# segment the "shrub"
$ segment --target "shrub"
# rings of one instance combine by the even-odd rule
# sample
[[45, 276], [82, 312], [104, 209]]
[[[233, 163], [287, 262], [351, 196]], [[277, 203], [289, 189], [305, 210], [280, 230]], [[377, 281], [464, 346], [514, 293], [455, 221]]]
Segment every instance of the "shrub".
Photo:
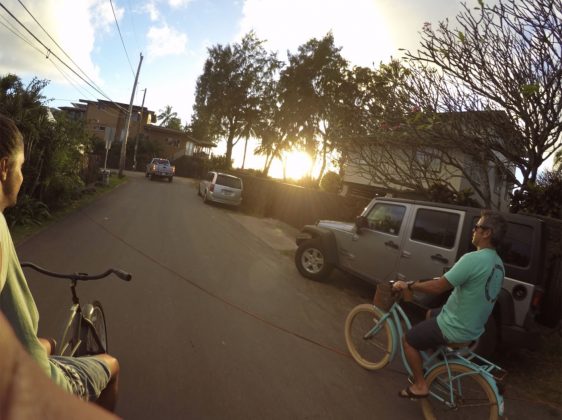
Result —
[[341, 190], [342, 182], [341, 176], [335, 172], [329, 170], [322, 178], [320, 182], [320, 189], [324, 191], [333, 193], [337, 193]]

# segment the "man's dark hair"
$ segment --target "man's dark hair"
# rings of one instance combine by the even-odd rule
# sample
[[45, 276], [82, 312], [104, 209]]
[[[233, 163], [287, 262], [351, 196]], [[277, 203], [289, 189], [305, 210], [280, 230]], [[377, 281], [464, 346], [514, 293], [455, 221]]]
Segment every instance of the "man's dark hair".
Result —
[[0, 114], [0, 158], [8, 157], [9, 159], [13, 158], [18, 151], [23, 150], [23, 138], [21, 133], [15, 124], [12, 119]]
[[502, 242], [507, 230], [507, 223], [503, 216], [500, 214], [491, 210], [484, 210], [481, 212], [481, 216], [484, 220], [483, 225], [487, 228], [491, 229], [492, 233], [491, 239], [491, 243], [494, 247], [498, 247]]

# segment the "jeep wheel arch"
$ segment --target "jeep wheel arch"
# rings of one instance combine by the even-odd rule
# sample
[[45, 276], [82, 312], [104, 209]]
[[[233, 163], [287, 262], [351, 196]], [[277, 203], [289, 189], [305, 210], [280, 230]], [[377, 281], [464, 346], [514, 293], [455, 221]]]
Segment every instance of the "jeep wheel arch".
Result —
[[298, 246], [299, 246], [309, 239], [317, 239], [320, 243], [324, 252], [324, 256], [331, 265], [338, 266], [339, 261], [338, 260], [337, 243], [333, 232], [327, 229], [312, 225], [305, 225], [301, 231], [303, 235], [301, 239], [296, 241]]

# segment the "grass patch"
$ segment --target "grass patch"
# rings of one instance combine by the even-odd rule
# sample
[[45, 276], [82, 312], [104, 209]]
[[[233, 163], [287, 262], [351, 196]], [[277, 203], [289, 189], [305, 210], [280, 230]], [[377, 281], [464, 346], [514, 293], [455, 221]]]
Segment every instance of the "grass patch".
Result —
[[74, 200], [61, 209], [56, 211], [51, 212], [51, 217], [47, 220], [39, 224], [35, 224], [17, 225], [10, 229], [14, 243], [17, 244], [22, 241], [53, 224], [60, 220], [69, 214], [77, 210], [86, 206], [127, 181], [126, 177], [119, 178], [118, 176], [112, 175], [109, 179], [109, 185], [96, 184], [96, 185], [85, 189], [80, 198]]

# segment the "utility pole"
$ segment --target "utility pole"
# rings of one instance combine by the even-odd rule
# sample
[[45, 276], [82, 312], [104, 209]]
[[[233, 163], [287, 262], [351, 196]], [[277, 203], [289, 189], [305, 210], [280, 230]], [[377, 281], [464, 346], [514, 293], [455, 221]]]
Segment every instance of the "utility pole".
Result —
[[133, 163], [133, 167], [136, 171], [137, 167], [137, 152], [140, 134], [140, 130], [143, 119], [144, 104], [145, 102], [146, 93], [147, 89], [145, 87], [144, 91], [142, 103], [141, 108], [141, 112], [138, 125], [137, 133], [134, 150]]
[[118, 177], [123, 177], [123, 171], [125, 166], [126, 158], [126, 148], [132, 111], [135, 94], [136, 88], [141, 67], [143, 59], [143, 56], [141, 52], [140, 56], [140, 60], [135, 78], [133, 89], [126, 121], [126, 130], [124, 138], [122, 144], [120, 157]]

